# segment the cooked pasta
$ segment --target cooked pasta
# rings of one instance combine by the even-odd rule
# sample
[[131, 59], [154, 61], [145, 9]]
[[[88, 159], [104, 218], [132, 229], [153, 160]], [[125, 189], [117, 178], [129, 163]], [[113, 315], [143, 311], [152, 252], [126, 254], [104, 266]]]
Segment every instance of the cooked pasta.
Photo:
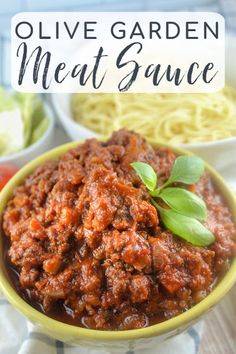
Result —
[[95, 132], [104, 136], [109, 136], [112, 131], [125, 127], [126, 128], [140, 133], [146, 137], [174, 144], [204, 142], [223, 139], [236, 136], [236, 90], [226, 85], [224, 89], [216, 93], [188, 94], [105, 94], [101, 93], [95, 94], [76, 94], [72, 96], [72, 110], [73, 118], [80, 124]]

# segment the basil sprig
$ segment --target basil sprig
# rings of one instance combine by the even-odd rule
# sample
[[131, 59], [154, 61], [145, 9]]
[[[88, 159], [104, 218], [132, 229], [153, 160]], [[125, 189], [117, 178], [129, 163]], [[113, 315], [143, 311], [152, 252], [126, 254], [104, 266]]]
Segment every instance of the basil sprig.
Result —
[[[206, 246], [214, 242], [215, 238], [214, 236], [201, 222], [207, 219], [207, 209], [205, 203], [200, 197], [184, 188], [173, 186], [176, 182], [190, 185], [197, 182], [204, 172], [204, 163], [202, 159], [194, 156], [179, 156], [176, 159], [171, 172], [170, 178], [161, 185], [157, 186], [158, 178], [153, 168], [148, 164], [141, 162], [135, 162], [131, 164], [134, 169], [142, 181], [149, 191], [151, 197], [151, 201], [158, 211], [163, 224], [176, 235], [196, 246]], [[173, 187], [168, 187], [170, 184]]]

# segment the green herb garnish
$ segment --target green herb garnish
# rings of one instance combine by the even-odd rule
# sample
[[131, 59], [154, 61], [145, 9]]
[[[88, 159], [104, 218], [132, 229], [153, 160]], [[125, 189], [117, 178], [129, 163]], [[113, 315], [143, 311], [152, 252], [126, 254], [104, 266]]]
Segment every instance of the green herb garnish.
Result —
[[[202, 175], [204, 171], [204, 163], [202, 159], [194, 156], [179, 156], [176, 159], [169, 179], [161, 185], [157, 186], [158, 179], [156, 173], [150, 165], [142, 162], [135, 162], [131, 164], [134, 169], [144, 184], [148, 189], [151, 197], [151, 201], [158, 211], [161, 219], [166, 228], [173, 232], [176, 235], [197, 246], [206, 246], [214, 242], [215, 238], [213, 234], [200, 222], [206, 220], [207, 216], [207, 209], [205, 203], [200, 197], [184, 188], [173, 186], [173, 184], [177, 182], [189, 185], [196, 183]], [[171, 185], [172, 187], [167, 187]]]
[[207, 211], [206, 206], [203, 200], [195, 194], [183, 188], [174, 187], [172, 188], [165, 188], [160, 192], [159, 196], [171, 209], [180, 214], [200, 220], [205, 220], [207, 216]]
[[144, 184], [149, 190], [150, 191], [154, 191], [155, 187], [156, 189], [157, 180], [157, 176], [155, 172], [152, 167], [149, 164], [141, 162], [135, 162], [130, 165], [135, 169], [135, 170]]

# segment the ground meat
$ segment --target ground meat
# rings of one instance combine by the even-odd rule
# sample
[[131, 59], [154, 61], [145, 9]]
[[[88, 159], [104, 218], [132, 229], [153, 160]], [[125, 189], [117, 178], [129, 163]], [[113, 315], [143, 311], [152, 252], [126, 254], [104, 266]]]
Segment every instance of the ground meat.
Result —
[[18, 272], [18, 276], [14, 278], [14, 285], [25, 299], [33, 305], [56, 319], [81, 326], [106, 330], [120, 330], [144, 327], [172, 317], [184, 311], [203, 299], [211, 290], [220, 275], [227, 270], [231, 258], [236, 250], [236, 232], [230, 213], [207, 175], [203, 177], [192, 189], [205, 200], [208, 208], [207, 227], [215, 234], [216, 240], [210, 247], [195, 247], [175, 236], [163, 227], [159, 219], [157, 211], [151, 203], [148, 192], [135, 172], [130, 166], [130, 162], [141, 161], [151, 164], [162, 182], [168, 178], [176, 156], [173, 152], [165, 148], [154, 149], [138, 135], [128, 131], [122, 130], [115, 133], [105, 144], [92, 139], [69, 151], [57, 161], [51, 161], [44, 164], [28, 177], [22, 186], [16, 189], [4, 212], [3, 228], [6, 236], [8, 271], [12, 276], [13, 270]]

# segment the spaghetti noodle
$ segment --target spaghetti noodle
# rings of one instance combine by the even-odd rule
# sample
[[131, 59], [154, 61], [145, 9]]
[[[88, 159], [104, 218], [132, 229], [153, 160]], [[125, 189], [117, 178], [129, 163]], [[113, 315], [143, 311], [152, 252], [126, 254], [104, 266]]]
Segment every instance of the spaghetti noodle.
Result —
[[112, 132], [121, 128], [126, 128], [142, 134], [146, 137], [175, 144], [214, 141], [236, 136], [236, 90], [226, 85], [224, 89], [216, 93], [202, 94], [119, 94], [105, 94], [101, 93], [95, 94], [76, 94], [72, 96], [72, 113], [75, 121], [93, 131], [104, 136], [109, 136]]

